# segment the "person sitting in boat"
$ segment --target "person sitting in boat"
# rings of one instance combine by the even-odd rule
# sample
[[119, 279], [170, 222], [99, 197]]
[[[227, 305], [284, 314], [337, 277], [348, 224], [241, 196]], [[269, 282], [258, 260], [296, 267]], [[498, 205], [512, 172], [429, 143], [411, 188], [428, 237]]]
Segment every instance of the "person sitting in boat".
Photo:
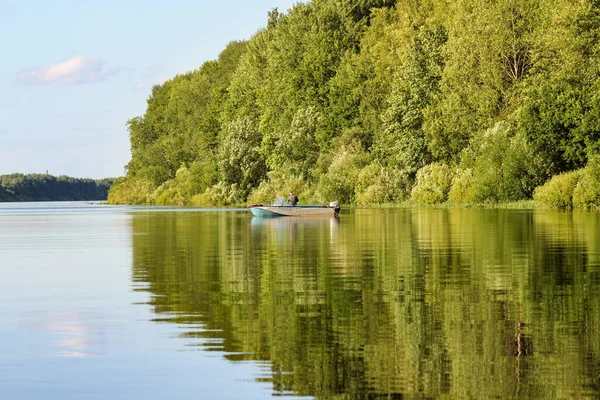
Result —
[[291, 191], [287, 199], [288, 204], [294, 206], [298, 203], [298, 197]]

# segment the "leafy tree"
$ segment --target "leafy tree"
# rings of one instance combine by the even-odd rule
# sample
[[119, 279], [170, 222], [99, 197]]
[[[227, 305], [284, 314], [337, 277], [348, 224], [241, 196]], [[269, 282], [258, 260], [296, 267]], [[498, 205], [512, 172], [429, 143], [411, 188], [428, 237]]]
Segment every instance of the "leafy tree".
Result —
[[[368, 24], [371, 7], [384, 6], [384, 1], [340, 2], [328, 0], [317, 0], [306, 4], [298, 3], [293, 7], [288, 15], [279, 16], [276, 27], [272, 32], [267, 54], [264, 86], [260, 93], [261, 105], [261, 129], [265, 134], [265, 152], [270, 153], [278, 140], [286, 131], [298, 109], [314, 106], [320, 112], [328, 116], [330, 82], [334, 77], [344, 55], [358, 52], [361, 35]], [[337, 125], [333, 122], [336, 118], [323, 119], [316, 133], [317, 142], [322, 149], [326, 149], [330, 144], [331, 139], [341, 133], [336, 130]]]
[[453, 175], [449, 167], [443, 164], [433, 163], [422, 168], [417, 172], [416, 183], [411, 192], [411, 199], [417, 203], [424, 204], [437, 204], [445, 202], [448, 197]]
[[117, 179], [111, 189], [108, 195], [108, 204], [127, 204], [131, 205], [142, 204], [147, 204], [152, 202], [153, 188], [152, 182], [146, 180], [129, 177]]
[[303, 179], [309, 178], [317, 160], [319, 155], [319, 147], [316, 138], [316, 132], [322, 115], [317, 111], [315, 107], [309, 107], [305, 109], [299, 109], [293, 119], [289, 131], [279, 139], [273, 151], [268, 157], [268, 164], [273, 169], [283, 169]]
[[394, 9], [382, 8], [372, 10], [369, 26], [365, 30], [359, 45], [361, 52], [347, 51], [342, 59], [334, 77], [329, 81], [328, 106], [324, 116], [327, 129], [332, 132], [339, 132], [349, 128], [356, 128], [366, 133], [362, 141], [365, 148], [369, 150], [373, 141], [373, 137], [381, 128], [381, 118], [395, 73], [399, 68], [401, 53], [411, 34], [405, 33], [412, 29], [406, 26], [407, 19]]
[[479, 0], [471, 2], [456, 2], [448, 4], [449, 9], [442, 18], [442, 24], [447, 30], [449, 39], [445, 47], [446, 61], [441, 83], [441, 90], [435, 105], [427, 110], [424, 129], [428, 138], [430, 151], [435, 158], [449, 162], [457, 161], [457, 156], [467, 145], [476, 132], [487, 129], [494, 124], [495, 120], [515, 99], [514, 91], [527, 74], [531, 63], [529, 59], [529, 31], [536, 21], [538, 2], [527, 0], [505, 0], [499, 1]]
[[597, 122], [598, 110], [598, 92], [600, 72], [598, 68], [599, 53], [598, 38], [600, 34], [600, 11], [596, 1], [583, 1], [576, 7], [569, 7], [560, 1], [553, 5], [552, 9], [545, 11], [545, 16], [555, 15], [557, 8], [563, 10], [560, 18], [549, 19], [553, 23], [542, 25], [537, 29], [532, 54], [534, 75], [527, 80], [522, 103], [517, 112], [521, 130], [535, 146], [537, 151], [545, 156], [551, 164], [549, 175], [583, 167], [587, 161], [588, 154], [594, 153], [600, 141], [600, 127]]
[[389, 104], [383, 116], [383, 133], [376, 138], [373, 148], [374, 157], [384, 165], [389, 165], [407, 171], [409, 175], [413, 175], [430, 160], [430, 156], [425, 135], [422, 129], [424, 115], [423, 111], [432, 103], [434, 97], [438, 92], [444, 64], [444, 56], [441, 48], [447, 40], [447, 35], [443, 27], [437, 26], [430, 29], [422, 29], [413, 39], [405, 57], [404, 65], [400, 72], [389, 100]]
[[549, 82], [539, 79], [526, 92], [526, 97], [518, 112], [518, 118], [519, 128], [534, 146], [537, 152], [545, 157], [549, 163], [548, 176], [554, 174], [582, 167], [585, 163], [586, 157], [586, 144], [582, 137], [578, 134], [580, 125], [585, 113], [585, 100], [582, 96], [583, 92], [564, 82]]
[[175, 177], [176, 172], [182, 164], [189, 165], [197, 159], [213, 155], [218, 145], [218, 134], [221, 129], [220, 114], [226, 99], [229, 82], [239, 59], [245, 51], [246, 46], [245, 42], [231, 42], [220, 55], [218, 60], [206, 62], [196, 71], [177, 76], [161, 85], [156, 85], [152, 90], [145, 116], [131, 119], [128, 123], [132, 155], [132, 159], [128, 165], [128, 174], [132, 177], [149, 180], [156, 186]]
[[454, 179], [448, 198], [455, 203], [489, 203], [513, 201], [530, 198], [535, 188], [544, 182], [543, 174], [547, 167], [545, 161], [532, 147], [523, 135], [515, 133], [514, 127], [509, 122], [502, 122], [489, 129], [484, 133], [473, 138], [469, 147], [462, 152], [462, 157], [458, 172]]
[[355, 189], [356, 195], [356, 203], [360, 205], [381, 204], [391, 204], [406, 200], [411, 189], [412, 179], [405, 171], [390, 167], [383, 167], [375, 163], [371, 163], [362, 169], [358, 175], [357, 182]]
[[259, 185], [266, 175], [266, 165], [263, 157], [260, 151], [260, 147], [262, 136], [255, 122], [248, 118], [240, 118], [228, 124], [223, 133], [223, 138], [220, 142], [219, 151], [217, 157], [219, 170], [222, 182], [226, 185], [230, 185], [234, 184], [238, 185], [241, 191], [247, 195], [251, 190]]

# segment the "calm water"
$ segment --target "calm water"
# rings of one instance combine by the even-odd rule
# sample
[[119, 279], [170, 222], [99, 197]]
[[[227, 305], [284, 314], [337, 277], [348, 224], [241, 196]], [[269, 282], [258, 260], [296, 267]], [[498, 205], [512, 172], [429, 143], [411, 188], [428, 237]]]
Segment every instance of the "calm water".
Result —
[[344, 210], [339, 219], [255, 219], [245, 210], [211, 210], [176, 208], [116, 207], [76, 203], [0, 203], [0, 399], [153, 399], [226, 398], [262, 399], [278, 395], [327, 399], [453, 398], [598, 398], [600, 394], [600, 214], [528, 210], [420, 209]]

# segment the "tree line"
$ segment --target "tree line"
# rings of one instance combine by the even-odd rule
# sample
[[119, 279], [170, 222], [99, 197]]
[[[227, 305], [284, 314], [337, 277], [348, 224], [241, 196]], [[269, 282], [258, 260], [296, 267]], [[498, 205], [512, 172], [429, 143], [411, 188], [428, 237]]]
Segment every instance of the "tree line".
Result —
[[103, 200], [107, 199], [109, 189], [115, 179], [107, 178], [98, 180], [75, 178], [62, 175], [57, 177], [49, 174], [28, 174], [14, 173], [16, 174], [0, 175], [0, 202], [37, 201], [64, 201], [87, 200]]
[[152, 89], [145, 114], [127, 121], [132, 151], [126, 176], [115, 183], [108, 196], [111, 203], [198, 204], [223, 205], [271, 201], [275, 195], [294, 190], [302, 201], [325, 202], [336, 199], [344, 203], [362, 205], [411, 201], [420, 204], [474, 204], [510, 202], [534, 198], [541, 206], [595, 208], [600, 207], [600, 27], [600, 1], [468, 0], [463, 1], [429, 0], [407, 1], [381, 0], [340, 1], [314, 0], [296, 4], [287, 12], [269, 11], [266, 25], [247, 41], [232, 41], [214, 61], [205, 62], [199, 69], [180, 75]]

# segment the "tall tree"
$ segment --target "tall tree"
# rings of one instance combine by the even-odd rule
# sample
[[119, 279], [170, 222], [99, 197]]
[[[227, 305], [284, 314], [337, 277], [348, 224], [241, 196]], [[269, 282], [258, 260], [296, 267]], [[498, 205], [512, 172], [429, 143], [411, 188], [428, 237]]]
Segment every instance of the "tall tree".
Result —
[[376, 137], [373, 151], [374, 157], [384, 165], [393, 166], [407, 172], [412, 176], [431, 160], [425, 135], [422, 129], [424, 118], [424, 110], [432, 104], [434, 98], [438, 93], [445, 60], [444, 61], [443, 47], [447, 40], [447, 34], [444, 28], [440, 26], [429, 28], [423, 27], [418, 34], [414, 36], [400, 72], [395, 80], [391, 95], [388, 101], [388, 106], [383, 116], [383, 133]]

